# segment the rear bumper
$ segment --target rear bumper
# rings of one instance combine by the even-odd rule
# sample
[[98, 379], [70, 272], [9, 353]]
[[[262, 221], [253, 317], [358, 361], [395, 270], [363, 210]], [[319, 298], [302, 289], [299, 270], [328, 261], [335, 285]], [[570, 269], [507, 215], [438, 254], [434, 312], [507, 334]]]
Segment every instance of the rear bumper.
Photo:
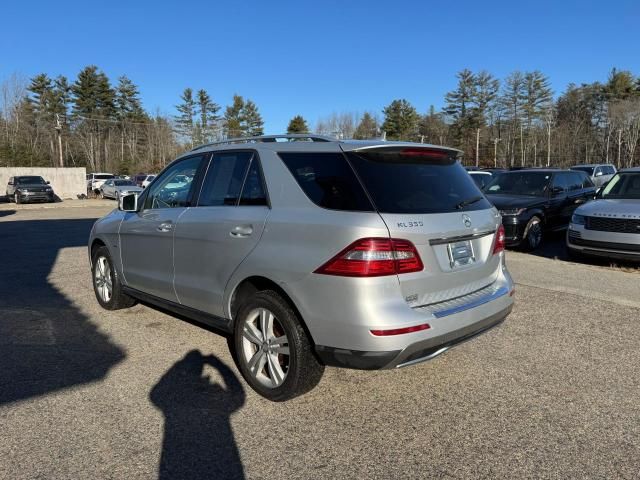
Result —
[[399, 351], [372, 352], [340, 349], [323, 346], [316, 346], [317, 353], [324, 365], [355, 369], [370, 370], [398, 368], [423, 362], [431, 359], [456, 345], [473, 338], [487, 331], [502, 322], [510, 313], [512, 309], [512, 304], [502, 310], [478, 322], [456, 330], [412, 344]]

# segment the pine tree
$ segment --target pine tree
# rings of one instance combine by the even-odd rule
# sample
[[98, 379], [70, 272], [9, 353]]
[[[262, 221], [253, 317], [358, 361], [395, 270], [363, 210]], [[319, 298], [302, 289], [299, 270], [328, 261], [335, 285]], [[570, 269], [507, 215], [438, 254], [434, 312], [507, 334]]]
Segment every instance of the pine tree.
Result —
[[52, 80], [47, 75], [43, 73], [32, 78], [28, 89], [31, 94], [30, 100], [33, 106], [34, 113], [41, 118], [50, 115], [54, 97]]
[[201, 139], [199, 140], [203, 143], [211, 141], [215, 135], [216, 125], [218, 118], [217, 113], [221, 108], [215, 103], [204, 89], [198, 91], [196, 96], [197, 100], [199, 117], [199, 128]]
[[139, 91], [137, 86], [126, 76], [122, 76], [118, 78], [118, 84], [115, 90], [115, 98], [116, 114], [119, 119], [136, 120], [141, 120], [145, 118], [145, 116], [141, 101], [139, 97]]
[[225, 124], [225, 134], [227, 138], [231, 138], [243, 136], [243, 112], [245, 108], [245, 103], [243, 97], [238, 95], [234, 95], [232, 105], [226, 107], [224, 116]]
[[259, 136], [264, 134], [263, 127], [264, 123], [256, 105], [253, 101], [247, 100], [242, 111], [243, 127], [244, 136]]
[[191, 88], [186, 88], [181, 96], [182, 103], [176, 106], [179, 113], [179, 115], [174, 117], [177, 133], [193, 147], [195, 139], [194, 123], [194, 119], [196, 112], [196, 103], [193, 97], [193, 92]]
[[374, 117], [368, 112], [365, 112], [359, 122], [355, 130], [353, 137], [355, 139], [370, 139], [378, 137], [378, 123]]
[[98, 70], [97, 66], [88, 66], [79, 73], [76, 81], [71, 89], [74, 97], [73, 111], [74, 115], [78, 116], [96, 118], [113, 118], [115, 111], [114, 101], [115, 99], [115, 94], [106, 75]]
[[391, 140], [412, 140], [416, 137], [418, 129], [419, 116], [415, 108], [405, 99], [391, 101], [391, 104], [384, 108], [383, 112], [385, 116], [385, 119], [382, 126], [382, 130], [386, 132], [387, 138]]
[[295, 115], [290, 121], [287, 128], [287, 134], [302, 134], [309, 133], [309, 128], [307, 123], [305, 119], [300, 115]]
[[465, 148], [470, 144], [472, 133], [477, 127], [479, 123], [478, 118], [478, 111], [474, 103], [477, 95], [477, 80], [475, 75], [467, 68], [457, 73], [458, 83], [456, 89], [447, 93], [445, 97], [446, 104], [443, 111], [452, 119], [452, 125], [454, 136], [457, 141], [457, 146]]

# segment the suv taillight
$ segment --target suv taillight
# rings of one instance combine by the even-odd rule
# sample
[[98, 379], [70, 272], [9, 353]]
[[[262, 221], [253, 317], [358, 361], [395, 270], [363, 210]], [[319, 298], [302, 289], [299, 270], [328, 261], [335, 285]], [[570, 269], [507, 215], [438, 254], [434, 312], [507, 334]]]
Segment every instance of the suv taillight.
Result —
[[415, 247], [412, 243], [406, 240], [383, 238], [364, 238], [353, 243], [316, 270], [314, 273], [342, 276], [359, 277], [369, 277], [390, 275], [422, 271], [423, 264]]
[[496, 232], [494, 247], [493, 252], [494, 255], [499, 253], [505, 250], [505, 232], [504, 225], [500, 224]]

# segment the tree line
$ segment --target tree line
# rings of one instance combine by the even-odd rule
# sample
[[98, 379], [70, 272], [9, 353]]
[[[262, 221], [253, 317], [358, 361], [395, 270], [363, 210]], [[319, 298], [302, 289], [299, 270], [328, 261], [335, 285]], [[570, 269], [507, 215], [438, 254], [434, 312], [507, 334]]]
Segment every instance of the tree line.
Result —
[[[359, 114], [352, 112], [334, 113], [318, 120], [313, 131], [342, 138], [402, 140], [453, 146], [464, 151], [464, 163], [485, 166], [565, 166], [577, 163], [610, 162], [622, 167], [640, 164], [640, 78], [627, 71], [612, 70], [605, 83], [571, 84], [556, 99], [546, 75], [539, 71], [525, 72], [515, 71], [502, 80], [485, 71], [474, 72], [465, 69], [457, 73], [456, 87], [444, 96], [443, 107], [438, 111], [433, 105], [424, 114], [405, 99], [394, 100], [378, 114], [372, 111]], [[72, 82], [64, 76], [51, 77], [44, 72], [26, 81], [15, 74], [0, 84], [0, 166], [86, 166], [88, 170], [127, 173], [158, 170], [182, 152], [200, 144], [227, 138], [263, 135], [264, 121], [254, 101], [235, 94], [230, 105], [222, 108], [205, 89], [185, 88], [179, 98], [174, 116], [147, 112], [142, 105], [138, 86], [124, 74], [113, 82], [97, 66], [86, 66]], [[312, 130], [303, 115], [295, 115], [288, 124], [287, 133], [308, 133]]]
[[597, 82], [578, 85], [570, 84], [564, 92], [555, 99], [548, 77], [539, 71], [525, 72], [515, 71], [501, 81], [486, 71], [475, 72], [465, 69], [457, 73], [457, 86], [445, 95], [443, 108], [439, 111], [433, 106], [423, 115], [405, 99], [394, 100], [384, 108], [382, 121], [370, 111], [360, 115], [352, 113], [333, 114], [318, 121], [316, 132], [347, 138], [385, 138], [389, 140], [403, 140], [452, 146], [464, 150], [464, 163], [484, 166], [567, 166], [579, 163], [602, 162], [613, 163], [620, 168], [640, 164], [638, 144], [640, 137], [640, 78], [627, 71], [612, 69], [605, 83]]

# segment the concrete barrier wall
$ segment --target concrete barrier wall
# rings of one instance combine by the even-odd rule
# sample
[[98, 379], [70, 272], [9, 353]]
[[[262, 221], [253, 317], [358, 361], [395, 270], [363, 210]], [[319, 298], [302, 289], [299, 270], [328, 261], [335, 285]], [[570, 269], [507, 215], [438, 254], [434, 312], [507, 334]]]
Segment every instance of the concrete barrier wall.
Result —
[[62, 199], [76, 199], [78, 194], [86, 194], [86, 170], [84, 167], [78, 168], [52, 168], [30, 167], [0, 167], [0, 196], [4, 196], [6, 192], [6, 188], [9, 178], [13, 176], [31, 175], [44, 177], [45, 181], [49, 181], [56, 195]]

